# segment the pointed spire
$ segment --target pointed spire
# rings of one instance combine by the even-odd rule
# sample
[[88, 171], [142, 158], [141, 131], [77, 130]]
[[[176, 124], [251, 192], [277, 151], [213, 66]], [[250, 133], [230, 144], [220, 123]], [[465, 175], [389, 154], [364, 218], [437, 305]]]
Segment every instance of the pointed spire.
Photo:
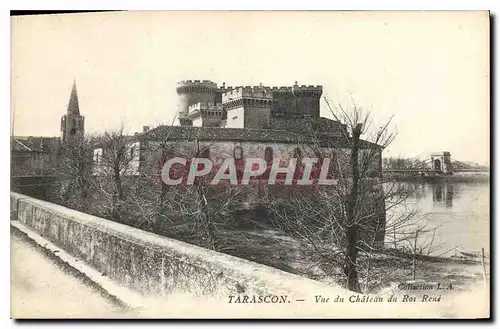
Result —
[[74, 114], [79, 115], [79, 106], [78, 97], [77, 93], [76, 80], [74, 80], [71, 93], [69, 102], [67, 110], [67, 114]]

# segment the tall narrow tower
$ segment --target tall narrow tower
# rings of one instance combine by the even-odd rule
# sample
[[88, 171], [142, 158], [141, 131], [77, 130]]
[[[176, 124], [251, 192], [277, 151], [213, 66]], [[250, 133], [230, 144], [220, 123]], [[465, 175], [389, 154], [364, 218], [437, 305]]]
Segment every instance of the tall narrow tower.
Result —
[[84, 132], [84, 117], [80, 114], [76, 82], [74, 82], [72, 88], [70, 98], [67, 109], [67, 113], [61, 117], [61, 133], [62, 143], [66, 144], [74, 140], [83, 138]]

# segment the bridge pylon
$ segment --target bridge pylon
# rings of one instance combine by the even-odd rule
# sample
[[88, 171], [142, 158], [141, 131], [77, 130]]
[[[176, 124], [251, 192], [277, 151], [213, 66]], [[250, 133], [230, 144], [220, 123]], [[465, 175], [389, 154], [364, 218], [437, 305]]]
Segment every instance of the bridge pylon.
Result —
[[442, 151], [444, 152], [436, 152], [431, 154], [431, 167], [434, 172], [448, 175], [452, 175], [453, 171], [450, 152], [446, 151]]

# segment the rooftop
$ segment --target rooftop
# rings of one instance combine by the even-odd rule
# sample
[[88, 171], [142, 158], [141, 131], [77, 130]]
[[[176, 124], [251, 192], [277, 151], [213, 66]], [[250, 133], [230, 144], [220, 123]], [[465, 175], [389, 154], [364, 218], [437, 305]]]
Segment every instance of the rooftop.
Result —
[[60, 137], [28, 136], [11, 136], [11, 151], [20, 152], [48, 152], [52, 153], [57, 152], [60, 144]]

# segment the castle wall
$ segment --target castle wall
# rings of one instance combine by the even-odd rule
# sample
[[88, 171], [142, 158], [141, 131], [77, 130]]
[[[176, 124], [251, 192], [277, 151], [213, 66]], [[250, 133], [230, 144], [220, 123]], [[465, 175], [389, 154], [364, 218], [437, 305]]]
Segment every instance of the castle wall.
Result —
[[215, 117], [209, 117], [203, 118], [203, 127], [220, 127], [221, 119], [220, 115]]
[[226, 128], [244, 128], [245, 126], [245, 112], [243, 107], [232, 109], [227, 111], [227, 121]]
[[240, 128], [263, 129], [268, 129], [270, 126], [270, 108], [249, 106], [245, 106], [243, 107], [235, 108], [228, 111], [227, 116], [227, 121], [226, 128]]
[[287, 87], [273, 88], [272, 91], [273, 104], [272, 109], [272, 115], [278, 117], [306, 117], [319, 118], [320, 114], [320, 99], [322, 92], [322, 86], [298, 86], [296, 85], [292, 87]]
[[[271, 147], [273, 154], [273, 159], [282, 159], [282, 166], [286, 166], [289, 159], [296, 156], [298, 148], [301, 157], [305, 157], [316, 158], [317, 156], [314, 149], [306, 145], [302, 145], [270, 142], [266, 143], [258, 142], [232, 141], [199, 141], [200, 150], [209, 149], [209, 157], [215, 166], [220, 166], [226, 158], [234, 158], [235, 147], [241, 147], [243, 151], [243, 159], [248, 158], [258, 158], [265, 159], [266, 148]], [[163, 164], [162, 159], [162, 149], [158, 142], [148, 142], [147, 149], [143, 149], [144, 155], [144, 163], [143, 170], [149, 171], [156, 170]], [[195, 157], [197, 144], [195, 142], [187, 142], [173, 141], [170, 143], [166, 143], [167, 154], [167, 158], [179, 157], [188, 158]], [[321, 148], [319, 149], [323, 157], [330, 157], [335, 161], [339, 161], [342, 167], [346, 168], [349, 160], [348, 155], [348, 149], [341, 149]]]
[[270, 122], [270, 113], [271, 109], [266, 107], [245, 106], [244, 125], [245, 128], [264, 129], [268, 129]]
[[204, 116], [206, 117], [198, 116], [200, 117], [193, 118], [192, 121], [192, 126], [197, 127], [220, 127], [221, 120], [221, 116], [212, 116], [214, 117]]
[[179, 95], [179, 108], [181, 112], [187, 113], [189, 106], [193, 105], [199, 102], [203, 102], [208, 103], [215, 104], [215, 97], [214, 93], [210, 92], [202, 91], [204, 92], [198, 91], [194, 91], [187, 93], [183, 93]]
[[192, 119], [192, 126], [195, 127], [202, 127], [203, 125], [203, 121], [201, 117], [196, 117], [198, 118]]
[[272, 108], [271, 112], [272, 116], [283, 117], [288, 117], [292, 115], [297, 113], [295, 110], [295, 99], [291, 91], [287, 91], [273, 92], [273, 99]]
[[297, 98], [296, 105], [297, 107], [296, 112], [305, 114], [310, 116], [314, 118], [319, 118], [320, 116], [320, 100], [319, 98], [315, 96], [302, 95], [298, 97]]

